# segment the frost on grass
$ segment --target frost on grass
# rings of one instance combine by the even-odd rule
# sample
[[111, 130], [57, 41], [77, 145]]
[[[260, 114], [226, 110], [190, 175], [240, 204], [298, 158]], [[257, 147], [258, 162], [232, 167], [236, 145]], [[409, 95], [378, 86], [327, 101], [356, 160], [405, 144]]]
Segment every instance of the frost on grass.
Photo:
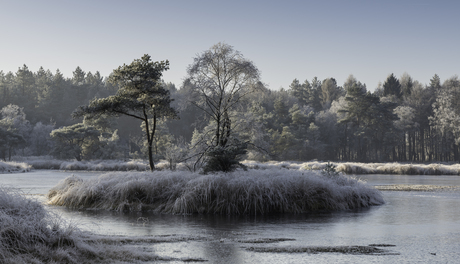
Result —
[[153, 211], [158, 213], [181, 214], [192, 214], [196, 213], [236, 215], [243, 214], [303, 213], [321, 210], [343, 210], [384, 204], [381, 193], [377, 190], [356, 179], [341, 175], [329, 177], [313, 171], [275, 170], [260, 170], [236, 171], [231, 173], [201, 174], [181, 171], [177, 172], [166, 171], [146, 172], [108, 173], [96, 178], [84, 180], [75, 176], [70, 176], [51, 189], [47, 195], [50, 204], [64, 206], [71, 208], [90, 208], [123, 211]]
[[146, 162], [137, 160], [126, 161], [110, 160], [88, 161], [71, 161], [49, 160], [36, 160], [32, 161], [27, 161], [31, 166], [36, 169], [48, 169], [71, 170], [75, 170], [82, 171], [80, 170], [93, 171], [132, 171], [130, 170], [144, 171], [149, 170], [148, 164]]
[[88, 233], [84, 233], [75, 227], [66, 223], [57, 216], [49, 214], [40, 203], [26, 198], [15, 190], [0, 187], [0, 264], [33, 263], [119, 263], [164, 260], [153, 254], [138, 250], [126, 249], [112, 243], [107, 243]]
[[[347, 162], [335, 162], [336, 167], [336, 171], [348, 174], [388, 174], [411, 175], [460, 175], [460, 163], [449, 164], [436, 163], [430, 164], [416, 164], [394, 163], [369, 163]], [[246, 160], [241, 163], [250, 168], [257, 169], [266, 169], [283, 168], [293, 170], [323, 170], [327, 167], [328, 162], [315, 161], [305, 162], [295, 162], [281, 161], [283, 162], [271, 161], [262, 163], [260, 162]]]
[[31, 170], [31, 166], [25, 163], [21, 162], [1, 162], [0, 160], [0, 173], [12, 173], [23, 172], [27, 172]]

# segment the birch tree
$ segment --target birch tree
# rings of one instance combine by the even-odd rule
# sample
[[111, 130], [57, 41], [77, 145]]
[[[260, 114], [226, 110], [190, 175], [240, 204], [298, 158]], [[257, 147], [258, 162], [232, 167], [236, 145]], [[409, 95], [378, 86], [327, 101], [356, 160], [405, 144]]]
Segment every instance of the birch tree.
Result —
[[[213, 158], [219, 159], [220, 156], [225, 157], [221, 159], [220, 170], [227, 171], [233, 167], [234, 162], [230, 162], [227, 158], [231, 159], [235, 157], [229, 157], [226, 149], [229, 151], [239, 146], [230, 145], [230, 140], [235, 131], [235, 126], [232, 122], [232, 113], [247, 95], [255, 91], [260, 84], [259, 78], [260, 74], [253, 62], [247, 59], [238, 51], [234, 50], [232, 46], [222, 43], [218, 43], [195, 58], [193, 63], [188, 68], [188, 77], [184, 84], [191, 86], [192, 96], [192, 103], [202, 110], [210, 119], [214, 124], [214, 131], [207, 153], [213, 153], [217, 155]], [[234, 150], [235, 155], [242, 152], [239, 150]]]

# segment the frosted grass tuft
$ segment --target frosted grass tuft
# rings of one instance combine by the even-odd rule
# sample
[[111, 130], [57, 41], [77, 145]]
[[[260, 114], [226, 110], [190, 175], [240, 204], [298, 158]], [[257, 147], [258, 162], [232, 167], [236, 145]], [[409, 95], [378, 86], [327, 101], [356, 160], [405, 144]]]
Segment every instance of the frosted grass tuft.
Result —
[[[460, 164], [456, 163], [450, 164], [437, 163], [427, 164], [409, 164], [392, 162], [394, 163], [370, 163], [348, 162], [333, 162], [336, 167], [336, 171], [348, 174], [387, 174], [410, 175], [460, 175]], [[306, 170], [324, 170], [329, 162], [316, 161], [304, 162], [292, 162], [282, 161], [284, 162], [271, 161], [262, 163], [253, 161], [246, 160], [241, 162], [249, 168], [258, 169], [273, 169]]]
[[1, 162], [0, 160], [0, 173], [12, 173], [23, 172], [27, 172], [31, 170], [31, 166], [26, 163], [22, 162]]
[[223, 214], [228, 215], [286, 213], [303, 213], [321, 210], [344, 210], [384, 204], [384, 200], [380, 192], [359, 180], [342, 175], [334, 177], [328, 177], [314, 171], [267, 169], [263, 170], [235, 171], [231, 173], [201, 174], [182, 171], [130, 172], [115, 172], [104, 174], [97, 178], [83, 180], [75, 176], [70, 176], [51, 189], [47, 195], [50, 204], [64, 206], [71, 208], [89, 208], [122, 211], [151, 211], [159, 213], [176, 214]]
[[118, 263], [165, 260], [151, 253], [143, 252], [139, 249], [121, 247], [114, 237], [112, 242], [106, 243], [97, 236], [83, 232], [74, 226], [65, 222], [61, 218], [46, 211], [39, 202], [26, 198], [16, 190], [3, 187], [0, 188], [0, 264], [32, 263]]

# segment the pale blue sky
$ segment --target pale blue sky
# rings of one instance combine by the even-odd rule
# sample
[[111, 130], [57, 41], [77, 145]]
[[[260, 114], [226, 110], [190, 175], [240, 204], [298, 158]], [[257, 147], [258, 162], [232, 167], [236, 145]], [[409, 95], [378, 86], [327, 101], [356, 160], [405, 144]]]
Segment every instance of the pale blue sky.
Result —
[[16, 72], [24, 63], [34, 72], [41, 66], [54, 72], [58, 67], [66, 77], [71, 77], [77, 65], [87, 72], [100, 71], [103, 76], [108, 76], [111, 71], [124, 63], [129, 63], [147, 53], [151, 55], [153, 60], [169, 60], [171, 69], [164, 74], [165, 81], [174, 83], [179, 87], [194, 56], [221, 41], [231, 45], [259, 68], [262, 80], [271, 89], [287, 88], [294, 78], [304, 81], [315, 76], [321, 79], [334, 77], [341, 86], [350, 73], [372, 90], [392, 72], [399, 78], [405, 71], [424, 84], [436, 73], [444, 80], [460, 72], [460, 1], [401, 0], [397, 1], [332, 0], [304, 1], [209, 1], [203, 0], [165, 1], [68, 1], [64, 0], [48, 1], [18, 1], [0, 0], [0, 70]]

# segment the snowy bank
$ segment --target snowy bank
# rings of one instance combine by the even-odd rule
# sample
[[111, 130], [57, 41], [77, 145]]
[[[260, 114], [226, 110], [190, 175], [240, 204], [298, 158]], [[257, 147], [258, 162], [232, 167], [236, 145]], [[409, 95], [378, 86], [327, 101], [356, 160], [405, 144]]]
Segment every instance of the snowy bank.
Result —
[[153, 254], [130, 248], [122, 248], [116, 238], [105, 240], [100, 237], [83, 232], [71, 225], [66, 224], [58, 217], [47, 212], [41, 204], [25, 197], [16, 191], [0, 187], [0, 263], [7, 264], [30, 263], [119, 263], [164, 260]]
[[21, 162], [1, 162], [0, 160], [0, 173], [12, 173], [23, 172], [27, 172], [31, 170], [31, 166], [25, 163]]
[[[333, 162], [336, 167], [336, 171], [348, 174], [388, 174], [411, 175], [460, 175], [460, 164], [443, 164], [439, 163], [427, 164], [417, 164], [395, 163], [368, 163], [346, 162]], [[246, 161], [241, 162], [250, 168], [259, 169], [284, 168], [294, 170], [321, 170], [325, 169], [328, 162], [315, 161], [307, 162], [292, 162], [284, 161], [280, 162], [276, 161], [264, 162], [264, 163], [246, 160]]]
[[280, 169], [237, 171], [230, 173], [221, 173], [205, 175], [183, 171], [179, 172], [163, 171], [150, 172], [108, 173], [94, 179], [82, 179], [75, 176], [70, 176], [51, 189], [47, 196], [50, 204], [65, 206], [71, 208], [93, 208], [122, 211], [151, 211], [159, 213], [180, 214], [225, 214], [229, 215], [248, 214], [291, 213], [302, 213], [323, 210], [343, 210], [384, 204], [381, 193], [377, 190], [356, 179], [340, 175], [334, 176], [326, 176], [314, 171], [299, 171]]

